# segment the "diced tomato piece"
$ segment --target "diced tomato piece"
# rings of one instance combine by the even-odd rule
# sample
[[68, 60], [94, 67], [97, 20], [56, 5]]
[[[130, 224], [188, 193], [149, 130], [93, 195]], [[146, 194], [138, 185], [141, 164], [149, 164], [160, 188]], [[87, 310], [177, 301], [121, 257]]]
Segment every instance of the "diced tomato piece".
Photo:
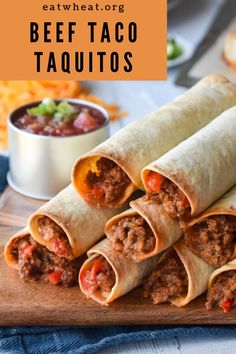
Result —
[[81, 283], [83, 286], [85, 290], [89, 291], [90, 287], [90, 285], [88, 281], [87, 282], [88, 278], [88, 272], [89, 271], [85, 270], [81, 272], [80, 275], [80, 279]]
[[63, 272], [58, 270], [56, 271], [55, 271], [51, 273], [48, 274], [48, 278], [51, 283], [55, 285], [62, 283], [62, 278], [61, 280], [62, 274]]
[[94, 290], [94, 283], [96, 283], [96, 277], [103, 269], [103, 263], [101, 259], [95, 259], [93, 264], [90, 270], [85, 270], [80, 273], [80, 281], [84, 289], [88, 291], [89, 292], [93, 292]]
[[165, 178], [164, 176], [163, 176], [158, 173], [152, 171], [150, 171], [147, 177], [146, 184], [147, 185], [150, 192], [155, 192], [159, 193], [160, 192], [161, 186]]
[[73, 124], [75, 128], [84, 130], [82, 131], [84, 132], [88, 132], [97, 129], [99, 125], [95, 118], [89, 114], [85, 112], [81, 112], [75, 120]]
[[23, 259], [28, 258], [32, 256], [32, 253], [35, 248], [36, 247], [31, 245], [31, 244], [27, 242], [21, 249], [21, 254]]
[[185, 207], [189, 206], [189, 202], [186, 196], [184, 196], [182, 201], [182, 205]]
[[224, 302], [219, 304], [219, 305], [223, 310], [225, 313], [229, 312], [231, 308], [235, 305], [234, 300], [230, 299], [229, 299], [225, 301]]
[[65, 243], [63, 243], [60, 239], [56, 239], [58, 240], [55, 240], [53, 247], [53, 252], [57, 254], [58, 255], [66, 257], [68, 254], [67, 249], [65, 245]]
[[98, 273], [102, 271], [103, 265], [102, 261], [100, 259], [96, 259], [93, 264], [93, 265], [91, 269], [91, 275], [94, 280], [95, 280], [96, 277]]

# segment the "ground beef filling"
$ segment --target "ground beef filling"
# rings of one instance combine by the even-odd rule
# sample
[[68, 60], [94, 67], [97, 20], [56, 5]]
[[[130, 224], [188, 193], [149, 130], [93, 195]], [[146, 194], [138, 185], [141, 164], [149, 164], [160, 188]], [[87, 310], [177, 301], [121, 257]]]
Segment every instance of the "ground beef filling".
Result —
[[145, 220], [145, 219], [138, 215], [136, 216], [128, 216], [121, 219], [116, 224], [111, 227], [108, 238], [112, 244], [113, 249], [117, 251], [123, 252], [127, 257], [131, 258], [135, 261], [138, 257], [143, 256], [149, 253], [154, 249], [155, 245], [155, 237], [150, 227]]
[[235, 248], [236, 236], [236, 217], [227, 215], [220, 215], [218, 216], [211, 216], [201, 223], [195, 225], [191, 228], [185, 231], [185, 236], [186, 242], [189, 247], [196, 255], [200, 257], [208, 263], [214, 266], [219, 267], [225, 264], [232, 259], [234, 252]]
[[188, 279], [186, 271], [180, 259], [175, 251], [171, 249], [164, 257], [157, 267], [149, 276], [144, 282], [144, 297], [151, 297], [154, 304], [169, 302], [182, 296], [186, 295], [188, 288]]
[[91, 198], [97, 202], [97, 203], [101, 202], [102, 204], [106, 203], [105, 204], [119, 200], [124, 193], [126, 189], [130, 182], [129, 178], [123, 170], [116, 164], [112, 161], [108, 159], [104, 158], [100, 158], [96, 163], [97, 169], [99, 171], [95, 172], [89, 171], [86, 177], [86, 182], [88, 187], [89, 187]]
[[231, 270], [219, 274], [215, 279], [213, 283], [208, 292], [206, 306], [207, 310], [211, 309], [216, 306], [220, 306], [224, 311], [224, 312], [228, 312], [230, 309], [236, 305], [236, 270]]
[[29, 235], [17, 241], [14, 246], [11, 250], [11, 254], [18, 262], [20, 279], [21, 278], [28, 281], [33, 281], [44, 280], [49, 281], [53, 284], [61, 284], [68, 287], [78, 284], [78, 276], [79, 270], [81, 263], [78, 258], [72, 261], [68, 261], [67, 259], [57, 256], [51, 252], [45, 247], [39, 244]]
[[57, 225], [54, 221], [47, 217], [42, 217], [37, 220], [38, 226], [38, 232], [41, 237], [46, 241], [47, 241], [47, 248], [58, 256], [68, 258], [72, 256], [71, 246], [70, 245], [67, 237], [65, 233], [61, 227]]
[[81, 282], [84, 288], [91, 294], [101, 297], [107, 298], [109, 295], [112, 289], [115, 284], [115, 274], [113, 270], [110, 265], [104, 257], [100, 256], [95, 259], [91, 269], [84, 271], [81, 275]]
[[160, 193], [155, 193], [157, 192], [148, 193], [147, 198], [151, 199], [163, 204], [163, 206], [168, 214], [173, 218], [187, 219], [190, 217], [191, 209], [187, 198], [185, 195], [173, 182], [166, 178], [165, 177], [162, 183], [161, 182]]

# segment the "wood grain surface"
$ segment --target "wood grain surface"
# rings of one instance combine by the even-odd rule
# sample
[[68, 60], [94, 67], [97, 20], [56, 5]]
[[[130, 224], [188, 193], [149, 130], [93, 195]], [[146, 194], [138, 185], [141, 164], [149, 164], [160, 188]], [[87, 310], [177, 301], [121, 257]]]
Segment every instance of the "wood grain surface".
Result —
[[226, 315], [220, 310], [206, 311], [204, 305], [204, 295], [195, 300], [185, 307], [181, 309], [166, 304], [154, 306], [151, 301], [143, 298], [141, 287], [135, 290], [115, 302], [108, 307], [103, 307], [84, 297], [77, 286], [69, 289], [58, 286], [54, 286], [50, 284], [41, 282], [35, 283], [27, 282], [20, 280], [17, 272], [6, 265], [3, 255], [3, 249], [6, 242], [13, 233], [24, 226], [28, 216], [42, 204], [42, 202], [21, 196], [8, 188], [0, 198], [0, 318], [0, 325], [94, 325], [117, 324], [156, 324], [165, 325], [170, 324], [174, 325], [191, 324], [236, 324], [235, 309]]

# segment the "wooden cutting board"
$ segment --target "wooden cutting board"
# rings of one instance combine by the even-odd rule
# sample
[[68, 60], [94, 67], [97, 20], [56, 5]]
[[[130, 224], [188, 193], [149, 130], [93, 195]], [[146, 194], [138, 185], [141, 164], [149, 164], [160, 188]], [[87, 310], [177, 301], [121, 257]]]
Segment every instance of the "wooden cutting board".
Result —
[[69, 289], [41, 282], [35, 283], [25, 282], [20, 280], [17, 272], [6, 265], [3, 256], [3, 249], [6, 242], [13, 233], [24, 227], [27, 217], [42, 204], [42, 202], [21, 196], [8, 187], [0, 199], [0, 325], [103, 325], [126, 324], [158, 324], [162, 325], [207, 324], [236, 324], [236, 309], [232, 310], [229, 314], [225, 314], [220, 310], [206, 311], [204, 305], [205, 298], [204, 295], [198, 298], [185, 307], [180, 309], [167, 304], [154, 306], [150, 300], [142, 298], [142, 289], [138, 288], [122, 298], [117, 300], [108, 307], [104, 307], [95, 303], [91, 300], [88, 300], [83, 296], [78, 287], [70, 288]]

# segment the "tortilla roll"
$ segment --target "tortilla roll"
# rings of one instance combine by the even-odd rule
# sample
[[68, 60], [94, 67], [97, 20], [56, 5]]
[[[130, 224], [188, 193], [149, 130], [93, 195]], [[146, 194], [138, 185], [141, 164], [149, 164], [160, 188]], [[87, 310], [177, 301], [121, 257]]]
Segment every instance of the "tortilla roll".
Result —
[[220, 268], [216, 269], [212, 274], [209, 281], [208, 291], [207, 298], [206, 307], [208, 310], [218, 306], [223, 309], [225, 313], [231, 310], [236, 304], [236, 258]]
[[39, 243], [45, 246], [52, 252], [59, 256], [64, 257], [71, 260], [83, 254], [103, 237], [105, 224], [110, 218], [122, 210], [114, 210], [106, 208], [96, 209], [87, 204], [75, 190], [72, 185], [70, 185], [62, 191], [51, 200], [45, 204], [30, 216], [28, 223], [29, 230], [35, 240]]
[[162, 202], [164, 207], [170, 216], [185, 219], [198, 215], [236, 184], [236, 175], [235, 171], [236, 161], [236, 106], [223, 113], [205, 127], [154, 162], [143, 169], [142, 176], [146, 190], [149, 194], [150, 198], [154, 199], [158, 202]]
[[114, 250], [121, 253], [130, 258], [135, 262], [140, 262], [161, 252], [166, 249], [180, 239], [183, 235], [182, 231], [177, 220], [175, 220], [168, 215], [161, 204], [157, 204], [151, 200], [147, 200], [143, 197], [131, 202], [130, 204], [132, 208], [120, 214], [115, 216], [107, 222], [105, 229], [105, 233], [110, 241]]
[[34, 240], [27, 229], [25, 228], [11, 237], [5, 247], [4, 254], [6, 263], [11, 267], [18, 270], [20, 278], [26, 281], [38, 281], [40, 280], [47, 281], [55, 285], [61, 284], [67, 287], [78, 285], [78, 279], [79, 269], [82, 263], [82, 260], [77, 258], [71, 261], [57, 256], [51, 252], [44, 246], [41, 245]]
[[143, 167], [158, 158], [203, 127], [224, 111], [236, 104], [236, 87], [225, 78], [221, 76], [212, 74], [207, 76], [196, 84], [195, 86], [177, 98], [172, 102], [164, 106], [158, 111], [151, 114], [128, 125], [113, 136], [88, 153], [79, 158], [74, 165], [72, 172], [72, 183], [76, 189], [88, 203], [98, 206], [105, 206], [113, 208], [123, 204], [136, 189], [143, 189], [140, 173]]
[[197, 217], [189, 222], [188, 227], [184, 232], [187, 245], [189, 246], [194, 253], [208, 263], [216, 267], [220, 267], [236, 257], [236, 186], [226, 194], [209, 208]]
[[142, 283], [143, 278], [153, 269], [159, 256], [153, 257], [141, 263], [135, 263], [125, 257], [120, 253], [113, 250], [110, 243], [107, 239], [104, 239], [87, 252], [89, 257], [82, 266], [79, 275], [79, 282], [81, 290], [87, 298], [90, 298], [102, 305], [107, 305], [116, 299], [124, 295]]
[[178, 307], [182, 307], [186, 305], [195, 298], [203, 293], [207, 290], [208, 281], [215, 268], [208, 264], [198, 257], [194, 255], [186, 245], [183, 238], [164, 253], [159, 260], [156, 267], [144, 282], [144, 296], [152, 298], [154, 304], [169, 302]]

